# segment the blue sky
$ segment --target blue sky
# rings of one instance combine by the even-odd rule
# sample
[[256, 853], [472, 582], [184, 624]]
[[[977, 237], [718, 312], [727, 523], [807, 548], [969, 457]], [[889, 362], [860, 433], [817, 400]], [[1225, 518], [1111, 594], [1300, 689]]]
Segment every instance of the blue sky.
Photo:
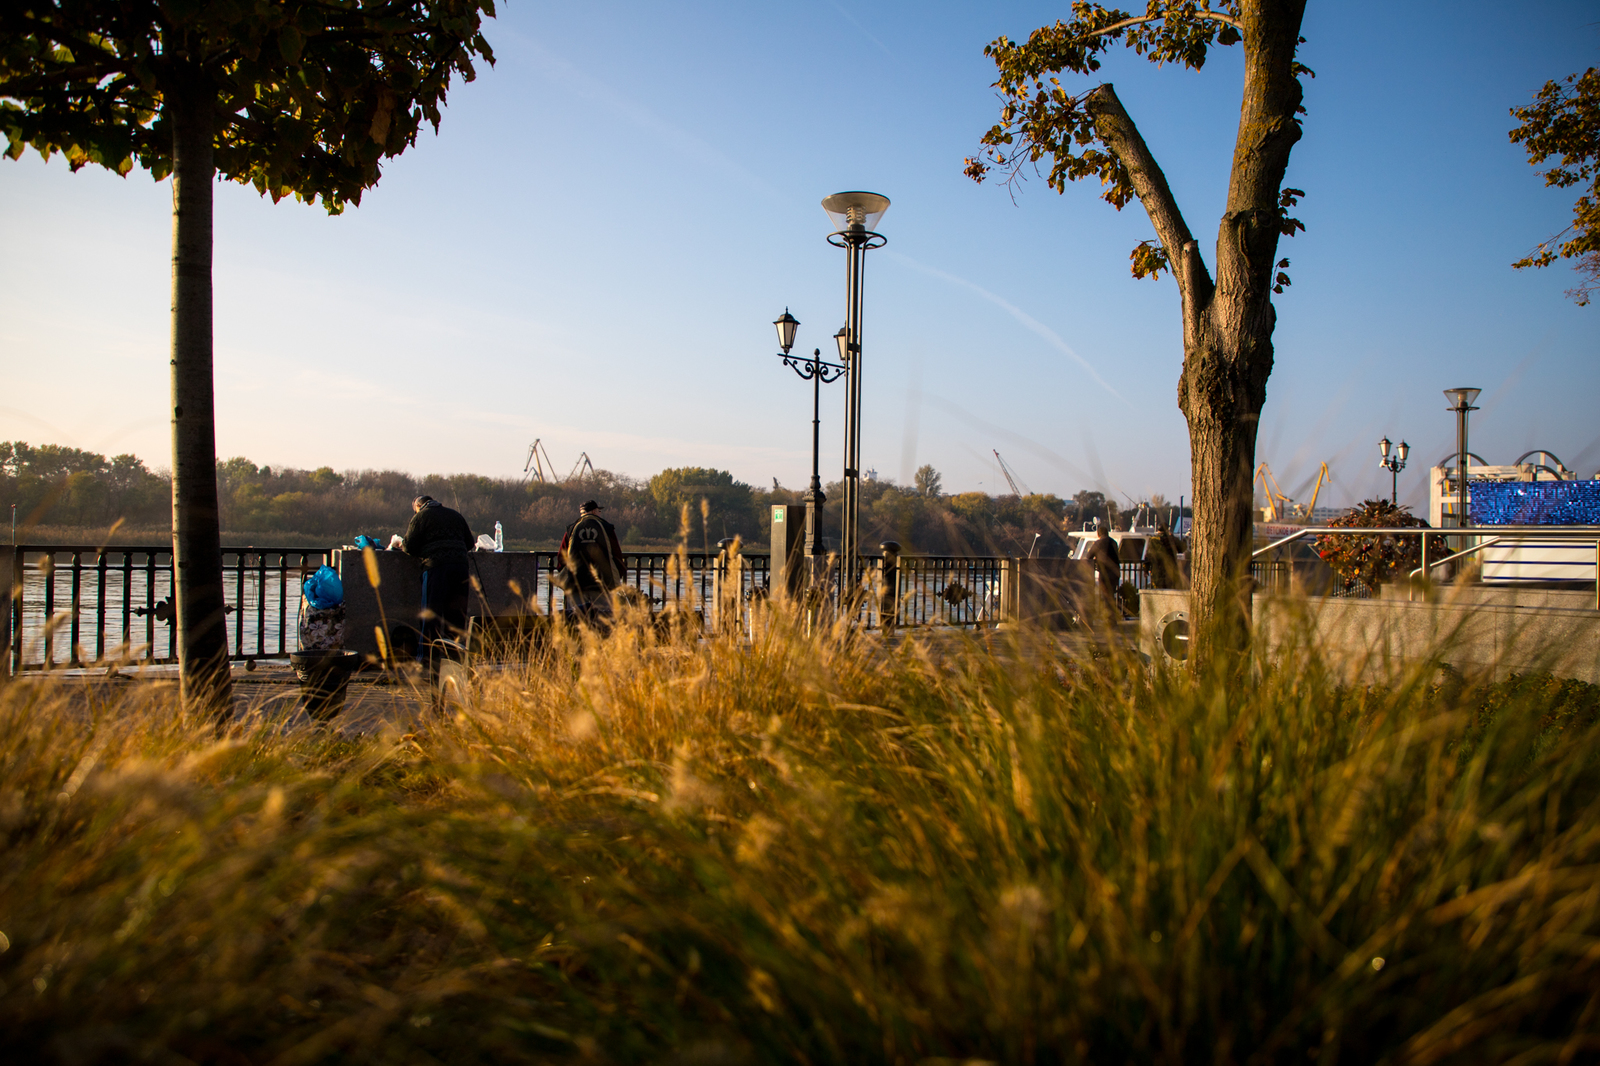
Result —
[[[809, 471], [810, 389], [779, 364], [771, 321], [787, 306], [802, 323], [798, 345], [824, 347], [843, 320], [844, 254], [828, 246], [821, 197], [846, 188], [879, 191], [893, 200], [866, 272], [863, 464], [896, 479], [932, 462], [950, 491], [1000, 488], [996, 447], [1033, 491], [1099, 489], [1120, 497], [1188, 494], [1187, 432], [1175, 400], [1182, 353], [1175, 286], [1128, 276], [1128, 250], [1153, 232], [1137, 202], [1118, 214], [1082, 184], [1056, 196], [1041, 181], [976, 187], [960, 171], [998, 111], [983, 44], [1067, 16], [1066, 4], [611, 2], [543, 6], [511, 0], [487, 29], [499, 64], [453, 92], [439, 136], [426, 132], [358, 207], [339, 217], [228, 183], [217, 192], [215, 277], [219, 454], [275, 464], [517, 475], [536, 436], [562, 468], [586, 450], [597, 465], [641, 477], [674, 465], [715, 465], [757, 485], [803, 486]], [[1277, 356], [1257, 448], [1289, 494], [1303, 498], [1321, 460], [1334, 472], [1322, 502], [1347, 503], [1389, 489], [1374, 446], [1382, 434], [1414, 445], [1401, 496], [1425, 507], [1425, 467], [1453, 448], [1442, 387], [1483, 387], [1472, 450], [1497, 463], [1544, 446], [1589, 477], [1600, 467], [1600, 310], [1563, 299], [1571, 271], [1512, 272], [1508, 264], [1569, 219], [1573, 192], [1547, 189], [1508, 137], [1508, 112], [1546, 81], [1600, 63], [1600, 11], [1591, 3], [1310, 3], [1301, 57], [1317, 72], [1286, 184], [1303, 189], [1306, 232], [1283, 244], [1295, 284], [1278, 302]], [[170, 191], [139, 171], [126, 179], [29, 157], [0, 163], [0, 353], [9, 387], [0, 403], [0, 438], [57, 442], [166, 464]], [[1208, 261], [1225, 192], [1242, 76], [1238, 49], [1220, 50], [1199, 74], [1113, 53], [1104, 69], [1164, 168]], [[843, 385], [824, 391], [823, 470], [839, 477]]]

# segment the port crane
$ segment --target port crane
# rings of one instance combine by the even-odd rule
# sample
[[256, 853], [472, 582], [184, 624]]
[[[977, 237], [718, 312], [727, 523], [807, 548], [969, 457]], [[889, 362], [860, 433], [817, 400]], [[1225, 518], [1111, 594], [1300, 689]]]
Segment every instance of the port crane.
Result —
[[523, 484], [533, 479], [540, 483], [559, 484], [584, 476], [591, 477], [595, 476], [595, 470], [587, 452], [582, 452], [571, 471], [564, 479], [557, 477], [555, 465], [549, 456], [540, 439], [536, 439], [529, 447], [522, 478]]
[[1011, 469], [996, 449], [992, 449], [1004, 477], [1011, 489], [1012, 493], [1020, 498], [1032, 494], [1025, 485], [1019, 486], [1019, 482]]
[[1263, 517], [1268, 522], [1277, 522], [1291, 519], [1308, 520], [1312, 517], [1320, 491], [1324, 484], [1332, 479], [1326, 462], [1321, 463], [1310, 500], [1307, 504], [1299, 504], [1281, 490], [1268, 464], [1263, 461], [1258, 467], [1254, 478], [1267, 502], [1263, 510]]
[[[555, 468], [540, 440], [536, 439], [529, 447], [522, 478], [523, 483], [533, 480], [543, 483], [556, 483]], [[547, 465], [549, 469], [549, 476], [545, 475]]]

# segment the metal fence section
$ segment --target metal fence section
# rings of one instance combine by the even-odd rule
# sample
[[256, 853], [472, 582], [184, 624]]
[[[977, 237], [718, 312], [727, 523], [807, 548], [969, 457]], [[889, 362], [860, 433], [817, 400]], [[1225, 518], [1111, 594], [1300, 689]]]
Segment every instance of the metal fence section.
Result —
[[[671, 609], [708, 613], [716, 598], [719, 584], [726, 576], [727, 564], [720, 552], [658, 552], [624, 552], [625, 567], [622, 584], [655, 612]], [[532, 601], [543, 614], [555, 616], [564, 611], [564, 594], [549, 579], [561, 565], [558, 553], [553, 551], [530, 552], [537, 560], [537, 588], [530, 591]], [[769, 557], [764, 554], [742, 554], [736, 557], [739, 562], [739, 600], [745, 603], [767, 594], [769, 582]]]
[[[22, 546], [12, 551], [10, 587], [22, 591], [11, 599], [8, 660], [10, 672], [80, 666], [103, 662], [134, 661], [154, 664], [176, 662], [171, 547]], [[293, 650], [302, 576], [326, 562], [327, 553], [316, 548], [225, 548], [222, 555], [230, 657], [244, 660], [285, 657]]]
[[[1002, 557], [900, 556], [890, 572], [895, 580], [896, 625], [907, 627], [934, 625], [967, 626], [1001, 621], [1002, 577], [1007, 560]], [[861, 622], [870, 628], [881, 626], [883, 621], [877, 597], [868, 596], [862, 608]], [[866, 560], [865, 570], [870, 584], [883, 590], [885, 577], [884, 559], [875, 557]]]
[[[14, 549], [10, 587], [23, 590], [11, 600], [7, 661], [11, 672], [82, 667], [105, 662], [175, 663], [172, 552], [169, 547], [23, 546]], [[248, 547], [223, 549], [224, 585], [230, 658], [239, 660], [286, 658], [296, 648], [302, 577], [329, 561], [328, 550]], [[671, 608], [711, 619], [720, 589], [729, 581], [728, 564], [719, 552], [660, 552], [627, 552], [624, 583], [656, 613]], [[737, 600], [742, 609], [768, 592], [768, 556], [738, 555]], [[560, 564], [556, 552], [538, 552], [538, 582], [530, 597], [546, 615], [560, 615], [564, 596], [548, 579]]]
[[[8, 663], [12, 673], [114, 662], [169, 663], [176, 660], [171, 547], [20, 546], [12, 554], [11, 588], [23, 590], [10, 603]], [[863, 556], [864, 584], [857, 621], [867, 629], [884, 625], [886, 578], [894, 580], [895, 626], [979, 626], [1001, 621], [1006, 557], [899, 556], [888, 569], [882, 557]], [[236, 660], [285, 658], [296, 648], [301, 578], [330, 560], [330, 552], [318, 548], [224, 548], [224, 580], [230, 657]], [[624, 586], [653, 612], [682, 611], [710, 627], [720, 612], [736, 611], [742, 625], [751, 604], [770, 594], [770, 557], [762, 552], [736, 555], [737, 572], [724, 552], [649, 551], [625, 553]], [[555, 551], [535, 552], [537, 587], [520, 592], [539, 613], [556, 618], [564, 611], [564, 594], [549, 581], [561, 562]], [[1289, 563], [1257, 558], [1251, 568], [1259, 589], [1285, 589], [1291, 582]], [[1121, 578], [1141, 590], [1152, 586], [1149, 571], [1143, 562], [1123, 562]]]

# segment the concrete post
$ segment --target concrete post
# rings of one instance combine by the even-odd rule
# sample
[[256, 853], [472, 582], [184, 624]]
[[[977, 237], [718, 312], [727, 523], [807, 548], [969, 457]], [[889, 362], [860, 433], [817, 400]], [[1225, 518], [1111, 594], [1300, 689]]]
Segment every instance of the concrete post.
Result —
[[1020, 622], [1021, 614], [1021, 560], [1017, 558], [1005, 558], [1001, 564], [1000, 616], [1002, 621], [1012, 623]]

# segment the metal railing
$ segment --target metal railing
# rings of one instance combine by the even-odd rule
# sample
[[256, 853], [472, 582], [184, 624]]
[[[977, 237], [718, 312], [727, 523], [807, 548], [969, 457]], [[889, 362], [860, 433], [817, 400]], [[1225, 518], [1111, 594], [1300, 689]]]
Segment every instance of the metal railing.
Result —
[[[1600, 526], [1481, 526], [1460, 528], [1404, 527], [1309, 527], [1252, 552], [1252, 564], [1260, 556], [1304, 537], [1324, 535], [1421, 536], [1420, 566], [1410, 571], [1408, 578], [1430, 581], [1436, 567], [1470, 556], [1496, 545], [1513, 545], [1527, 541], [1572, 541], [1581, 544], [1594, 543], [1596, 551], [1596, 609], [1600, 611]], [[1477, 540], [1477, 542], [1438, 560], [1429, 560], [1429, 540], [1432, 536]], [[1414, 599], [1414, 587], [1408, 591]]]
[[[171, 548], [163, 547], [24, 546], [12, 552], [11, 588], [22, 590], [10, 600], [7, 658], [11, 673], [117, 662], [160, 664], [176, 662]], [[330, 551], [320, 549], [235, 547], [222, 550], [230, 659], [283, 659], [296, 649], [301, 578], [330, 560]], [[894, 563], [894, 626], [980, 626], [1001, 621], [1004, 575], [1012, 561], [1002, 556], [898, 556]], [[750, 603], [770, 593], [770, 558], [764, 553], [740, 553], [736, 591], [729, 586], [728, 561], [722, 552], [626, 551], [624, 583], [655, 612], [675, 610], [697, 615], [709, 626], [718, 604], [738, 603], [741, 616]], [[862, 556], [864, 580], [857, 622], [867, 629], [884, 625], [885, 560], [880, 556]], [[536, 610], [551, 617], [562, 613], [564, 594], [549, 581], [561, 562], [555, 551], [535, 552], [538, 578], [528, 597]], [[1261, 587], [1276, 588], [1289, 584], [1289, 563], [1255, 559], [1251, 567]], [[1145, 561], [1123, 561], [1121, 577], [1139, 590], [1151, 587], [1151, 574]], [[1302, 533], [1353, 531], [1317, 529]]]
[[[171, 547], [22, 546], [12, 548], [7, 656], [9, 672], [82, 666], [107, 662], [175, 663], [172, 555]], [[327, 552], [314, 548], [224, 548], [223, 573], [230, 658], [242, 660], [286, 657], [294, 648], [302, 576], [326, 562]]]
[[[1001, 613], [1002, 576], [1007, 562], [1003, 557], [899, 556], [891, 571], [895, 584], [895, 625], [905, 627], [936, 625], [968, 626], [1000, 621]], [[883, 557], [867, 557], [864, 561], [869, 586], [886, 591]], [[869, 596], [862, 607], [860, 622], [870, 629], [883, 625], [881, 601]]]

